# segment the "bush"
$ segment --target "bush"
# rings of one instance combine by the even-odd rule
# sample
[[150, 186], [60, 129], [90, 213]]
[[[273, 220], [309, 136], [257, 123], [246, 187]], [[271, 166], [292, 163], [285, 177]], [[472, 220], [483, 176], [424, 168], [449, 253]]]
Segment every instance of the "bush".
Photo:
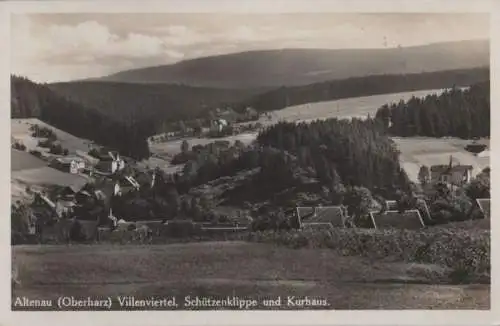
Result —
[[29, 153], [36, 157], [41, 158], [42, 156], [41, 152], [36, 150], [30, 150]]
[[397, 230], [351, 229], [282, 231], [278, 232], [268, 231], [250, 233], [248, 240], [258, 242], [273, 243], [293, 248], [311, 247], [316, 248], [328, 248], [339, 251], [342, 255], [352, 255], [369, 257], [373, 259], [381, 259], [389, 257], [402, 261], [435, 264], [451, 268], [453, 272], [448, 277], [455, 282], [471, 282], [490, 274], [490, 230], [479, 230], [435, 228], [418, 231]]
[[31, 136], [37, 138], [46, 138], [51, 141], [53, 141], [57, 140], [57, 136], [56, 135], [53, 131], [52, 129], [45, 127], [39, 127], [41, 126], [35, 124], [30, 127], [30, 129], [32, 132]]
[[82, 242], [86, 240], [86, 237], [83, 231], [83, 228], [80, 222], [76, 221], [72, 224], [69, 234], [70, 240], [76, 242]]
[[45, 139], [47, 140], [42, 140], [38, 141], [37, 146], [44, 148], [51, 148], [53, 145], [53, 141], [49, 139]]
[[64, 152], [64, 150], [61, 145], [58, 144], [56, 145], [53, 144], [50, 146], [49, 153], [57, 155], [62, 155]]
[[21, 142], [15, 142], [12, 144], [12, 148], [16, 149], [17, 150], [24, 151], [26, 150], [26, 146]]
[[182, 238], [180, 237], [191, 237], [199, 234], [200, 232], [199, 228], [195, 224], [188, 220], [172, 220], [165, 224], [160, 231], [161, 236]]

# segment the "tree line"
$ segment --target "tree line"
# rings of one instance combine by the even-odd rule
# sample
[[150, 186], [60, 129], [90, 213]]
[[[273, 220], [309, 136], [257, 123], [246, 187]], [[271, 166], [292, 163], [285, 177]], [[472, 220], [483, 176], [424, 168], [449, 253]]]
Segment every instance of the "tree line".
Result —
[[489, 68], [475, 68], [467, 69], [409, 74], [389, 75], [376, 75], [351, 78], [311, 84], [310, 85], [293, 87], [283, 87], [255, 96], [240, 106], [251, 106], [261, 112], [277, 110], [290, 106], [324, 101], [328, 101], [346, 98], [392, 93], [421, 90], [448, 88], [454, 85], [459, 86], [468, 86], [472, 84], [484, 81], [489, 79]]
[[74, 102], [56, 94], [45, 85], [35, 83], [26, 78], [11, 75], [11, 118], [38, 118], [44, 122], [75, 136], [91, 140], [97, 143], [114, 148], [124, 155], [137, 159], [149, 157], [149, 149], [147, 139], [151, 127], [149, 122], [136, 119], [120, 122], [114, 120], [93, 109]]
[[397, 103], [387, 104], [378, 109], [375, 117], [382, 121], [390, 134], [400, 136], [424, 136], [435, 137], [452, 136], [467, 139], [478, 137], [490, 137], [490, 88], [489, 81], [475, 84], [465, 89], [453, 88], [444, 92], [440, 95], [433, 94], [422, 98], [413, 97], [407, 101], [401, 101]]

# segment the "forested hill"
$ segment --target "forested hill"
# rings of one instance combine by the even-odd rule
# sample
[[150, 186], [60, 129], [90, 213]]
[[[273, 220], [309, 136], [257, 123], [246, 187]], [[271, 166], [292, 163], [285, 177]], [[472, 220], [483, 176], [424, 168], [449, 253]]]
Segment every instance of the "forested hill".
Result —
[[76, 81], [72, 82], [49, 84], [50, 89], [63, 96], [87, 107], [91, 107], [112, 118], [118, 120], [128, 119], [134, 115], [140, 115], [141, 119], [150, 119], [158, 121], [175, 121], [193, 119], [209, 109], [243, 101], [263, 91], [259, 89], [237, 90], [231, 89], [223, 89], [192, 87], [180, 85], [158, 84], [139, 84], [108, 82]]
[[94, 141], [99, 144], [115, 148], [125, 155], [138, 159], [149, 156], [147, 139], [148, 125], [134, 121], [130, 121], [126, 124], [117, 122], [95, 110], [66, 99], [56, 94], [45, 85], [35, 83], [23, 77], [11, 76], [11, 118], [28, 118], [35, 117], [59, 129], [76, 136]]
[[490, 64], [489, 40], [471, 40], [469, 41], [447, 42], [417, 46], [376, 49], [284, 49], [253, 51], [192, 59], [169, 65], [144, 68], [120, 72], [100, 79], [104, 81], [113, 81], [135, 83], [181, 83], [186, 85], [204, 87], [237, 88], [245, 89], [263, 87], [299, 86], [331, 80], [382, 74], [402, 74], [473, 68]]
[[489, 81], [474, 84], [466, 90], [455, 89], [445, 92], [440, 95], [429, 95], [424, 98], [412, 98], [406, 102], [394, 103], [381, 107], [377, 112], [376, 117], [384, 121], [387, 128], [391, 122], [389, 132], [394, 135], [403, 136], [424, 136], [435, 137], [452, 136], [467, 139], [474, 137], [490, 137], [490, 85]]
[[377, 75], [358, 78], [352, 78], [340, 80], [336, 80], [296, 87], [284, 87], [256, 96], [246, 103], [242, 103], [241, 107], [251, 106], [260, 111], [267, 111], [278, 110], [289, 106], [354, 97], [374, 95], [380, 94], [432, 89], [450, 88], [454, 86], [467, 86], [479, 82], [489, 80], [489, 67], [468, 69], [443, 71], [438, 72], [398, 75]]

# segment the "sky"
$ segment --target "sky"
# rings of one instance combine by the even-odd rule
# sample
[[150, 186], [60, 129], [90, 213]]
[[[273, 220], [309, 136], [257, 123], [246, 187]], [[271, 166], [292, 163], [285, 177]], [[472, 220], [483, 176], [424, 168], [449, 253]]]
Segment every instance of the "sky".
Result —
[[11, 72], [39, 82], [66, 81], [107, 75], [120, 71], [151, 66], [170, 64], [183, 60], [207, 56], [255, 50], [293, 48], [376, 48], [420, 45], [439, 42], [489, 38], [489, 18], [487, 14], [455, 14], [425, 13], [378, 14], [340, 13], [244, 14], [185, 13], [181, 14], [165, 13], [152, 14], [144, 13], [115, 13], [87, 14], [66, 13], [62, 14], [12, 14], [11, 19]]

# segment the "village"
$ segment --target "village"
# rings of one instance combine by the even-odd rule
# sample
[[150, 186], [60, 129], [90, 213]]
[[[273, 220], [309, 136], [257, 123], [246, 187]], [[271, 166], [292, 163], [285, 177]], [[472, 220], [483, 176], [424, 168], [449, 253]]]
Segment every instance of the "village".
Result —
[[[229, 209], [213, 204], [202, 213], [198, 212], [193, 215], [192, 210], [183, 208], [184, 202], [193, 200], [174, 194], [172, 200], [177, 208], [171, 209], [153, 202], [159, 192], [165, 192], [165, 186], [183, 174], [182, 169], [174, 174], [167, 174], [159, 168], [150, 168], [108, 148], [90, 145], [88, 152], [76, 149], [72, 155], [51, 155], [50, 151], [25, 153], [44, 161], [47, 166], [67, 174], [85, 177], [86, 181], [41, 191], [25, 190], [30, 194], [29, 227], [25, 235], [13, 233], [13, 242], [27, 242], [55, 243], [108, 241], [149, 243], [162, 238], [172, 238], [196, 235], [222, 236], [233, 235], [239, 232], [253, 230], [252, 222], [256, 214], [256, 209]], [[359, 226], [354, 223], [347, 207], [343, 205], [330, 205], [285, 207], [281, 209], [283, 218], [295, 221], [290, 224], [299, 229], [323, 229], [360, 227], [369, 229], [384, 228], [419, 229], [433, 224], [433, 219], [423, 196], [417, 196], [412, 203], [403, 203], [392, 200], [379, 200], [373, 199], [366, 214], [367, 219]], [[429, 190], [440, 184], [446, 184], [451, 190], [467, 186], [473, 179], [472, 166], [460, 164], [450, 155], [448, 164], [421, 167], [419, 177]], [[476, 215], [489, 219], [490, 198], [478, 198], [475, 202]], [[232, 150], [232, 158], [242, 154], [227, 142], [216, 140], [211, 145], [219, 146], [220, 151]], [[469, 149], [477, 155], [484, 150], [485, 146], [471, 144]], [[13, 154], [21, 149], [19, 143], [13, 140]], [[214, 191], [215, 188], [208, 188], [202, 196]], [[221, 211], [225, 214], [214, 215], [214, 211]]]

